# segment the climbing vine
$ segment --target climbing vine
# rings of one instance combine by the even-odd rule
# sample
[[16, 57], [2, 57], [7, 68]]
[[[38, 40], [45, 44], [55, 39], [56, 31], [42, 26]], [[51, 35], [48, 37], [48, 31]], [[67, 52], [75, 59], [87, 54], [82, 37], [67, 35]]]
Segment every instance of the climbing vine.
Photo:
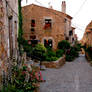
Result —
[[[19, 29], [18, 29], [18, 46], [19, 46], [19, 52], [20, 52], [20, 56], [22, 54], [23, 51], [22, 51], [22, 48], [24, 49], [24, 50], [27, 54], [30, 53], [31, 50], [31, 45], [28, 44], [28, 41], [23, 38], [23, 29], [22, 29], [22, 25], [23, 25], [23, 18], [22, 18], [22, 7], [21, 7], [21, 2], [22, 0], [18, 0], [18, 13], [19, 13], [18, 20], [19, 20]], [[23, 47], [21, 48], [21, 47]]]
[[22, 10], [21, 4], [21, 0], [18, 0], [18, 12], [19, 16], [18, 17], [19, 23], [18, 36], [18, 41], [19, 51], [21, 54], [21, 46], [22, 46], [24, 41], [23, 36], [23, 34], [22, 23], [23, 25], [22, 20], [22, 14], [21, 10]]

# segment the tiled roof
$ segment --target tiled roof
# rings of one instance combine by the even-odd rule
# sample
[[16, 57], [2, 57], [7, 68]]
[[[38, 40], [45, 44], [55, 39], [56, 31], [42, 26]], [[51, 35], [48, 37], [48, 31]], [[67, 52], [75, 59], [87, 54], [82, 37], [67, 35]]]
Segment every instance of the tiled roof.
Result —
[[[68, 17], [67, 18], [71, 19], [73, 18], [69, 15], [59, 11], [49, 8], [48, 8], [34, 4], [31, 4], [29, 5], [21, 7], [24, 8], [24, 9], [28, 7], [34, 7], [46, 9], [50, 11], [50, 12], [54, 12], [52, 13], [58, 15], [62, 17]], [[62, 15], [63, 15], [64, 16], [62, 16]]]

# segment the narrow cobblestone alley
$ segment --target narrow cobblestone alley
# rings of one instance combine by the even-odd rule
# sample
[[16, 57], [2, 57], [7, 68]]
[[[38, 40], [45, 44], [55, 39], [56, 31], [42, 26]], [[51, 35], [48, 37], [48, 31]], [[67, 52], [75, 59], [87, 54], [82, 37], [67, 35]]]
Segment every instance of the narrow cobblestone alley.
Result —
[[41, 72], [44, 74], [42, 75], [46, 77], [46, 82], [42, 83], [41, 84], [40, 88], [40, 92], [92, 92], [92, 68], [87, 62], [87, 61], [84, 56], [82, 56], [78, 57], [75, 61], [74, 59], [74, 62], [67, 62], [62, 68], [58, 69], [46, 69], [46, 71]]

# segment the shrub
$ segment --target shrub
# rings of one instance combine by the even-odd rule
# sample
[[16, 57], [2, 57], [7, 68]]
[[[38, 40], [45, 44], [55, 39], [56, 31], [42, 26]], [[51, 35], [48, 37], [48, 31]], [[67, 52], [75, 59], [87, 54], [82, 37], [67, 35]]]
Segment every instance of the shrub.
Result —
[[81, 51], [82, 46], [80, 45], [82, 44], [75, 44], [75, 46], [74, 46], [77, 51]]
[[59, 57], [51, 57], [51, 61], [56, 61], [58, 58]]
[[59, 58], [57, 57], [56, 56], [56, 52], [51, 49], [52, 48], [47, 48], [47, 51], [44, 55], [44, 60], [47, 61], [55, 61]]
[[9, 82], [7, 86], [4, 86], [2, 90], [0, 91], [3, 92], [34, 92], [35, 89], [39, 87], [36, 85], [39, 81], [36, 76], [35, 72], [33, 70], [29, 70], [29, 67], [24, 65], [24, 66], [19, 69], [16, 65], [12, 70], [12, 82]]
[[75, 47], [72, 47], [66, 51], [66, 59], [67, 61], [71, 61], [74, 60], [75, 57], [78, 57], [78, 52]]
[[63, 40], [59, 42], [58, 45], [58, 49], [63, 49], [65, 52], [65, 50], [70, 48], [70, 43], [68, 41], [64, 40]]
[[52, 50], [48, 50], [47, 53], [48, 56], [51, 57], [53, 56], [54, 58], [56, 56], [56, 52]]
[[58, 49], [56, 52], [56, 56], [59, 58], [60, 57], [64, 54], [64, 50]]
[[75, 57], [79, 56], [78, 55], [78, 52], [75, 47], [71, 47], [70, 54], [74, 56]]
[[44, 58], [44, 54], [46, 53], [46, 49], [43, 44], [37, 44], [33, 49], [31, 53], [31, 57], [34, 59], [41, 60], [41, 62]]

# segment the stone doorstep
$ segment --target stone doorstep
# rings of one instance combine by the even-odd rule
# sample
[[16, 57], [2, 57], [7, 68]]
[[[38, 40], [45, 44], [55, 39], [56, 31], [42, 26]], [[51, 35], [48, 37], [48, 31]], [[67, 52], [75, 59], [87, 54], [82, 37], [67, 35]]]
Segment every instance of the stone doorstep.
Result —
[[59, 68], [65, 64], [65, 56], [64, 56], [60, 58], [56, 61], [48, 62], [47, 61], [43, 62], [42, 63], [43, 66], [44, 64], [46, 68]]

